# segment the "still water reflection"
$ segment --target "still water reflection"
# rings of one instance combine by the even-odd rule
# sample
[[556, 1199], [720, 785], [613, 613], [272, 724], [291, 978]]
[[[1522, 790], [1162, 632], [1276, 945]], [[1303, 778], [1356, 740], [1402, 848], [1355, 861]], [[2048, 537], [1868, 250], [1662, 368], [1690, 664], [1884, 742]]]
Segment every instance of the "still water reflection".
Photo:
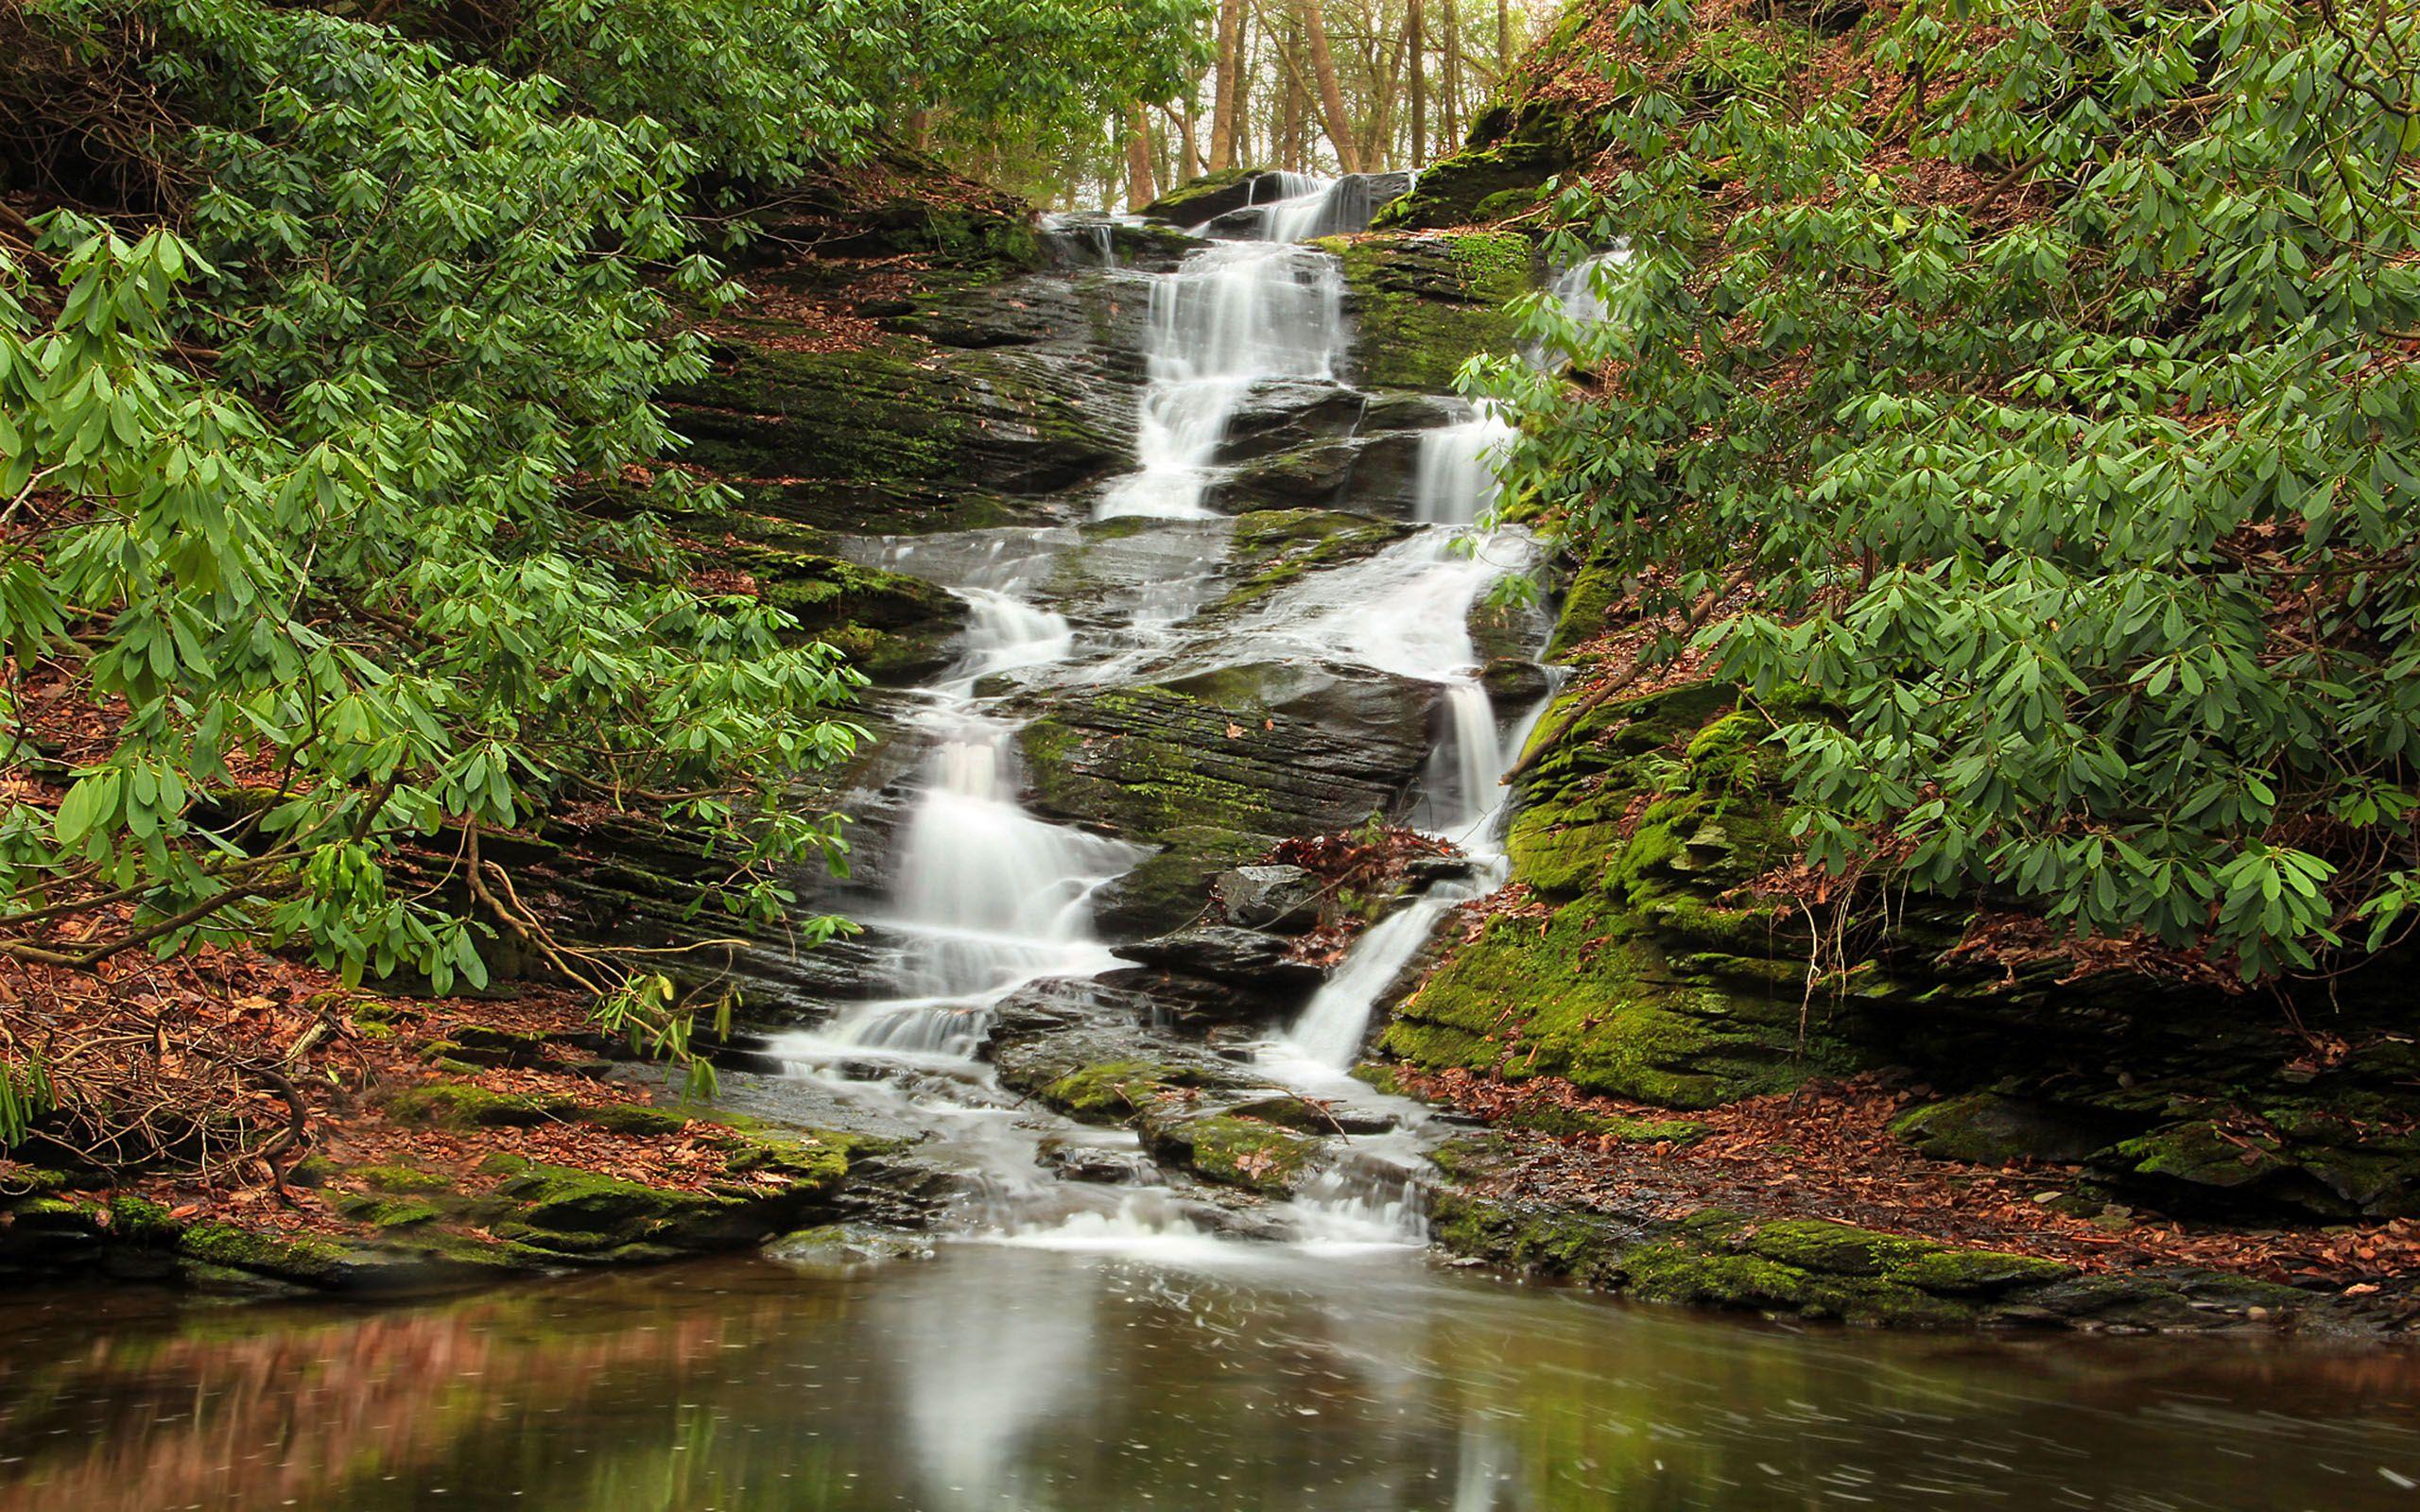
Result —
[[1435, 1273], [1403, 1258], [1310, 1262], [1270, 1251], [1173, 1267], [1096, 1256], [972, 1246], [862, 1277], [820, 1279], [752, 1260], [571, 1281], [372, 1312], [307, 1306], [197, 1307], [112, 1294], [27, 1298], [0, 1312], [0, 1510], [141, 1508], [1080, 1509], [1599, 1509], [1915, 1507], [2351, 1509], [2420, 1506], [2420, 1365], [2400, 1353], [2152, 1340], [1998, 1340], [1786, 1331]]

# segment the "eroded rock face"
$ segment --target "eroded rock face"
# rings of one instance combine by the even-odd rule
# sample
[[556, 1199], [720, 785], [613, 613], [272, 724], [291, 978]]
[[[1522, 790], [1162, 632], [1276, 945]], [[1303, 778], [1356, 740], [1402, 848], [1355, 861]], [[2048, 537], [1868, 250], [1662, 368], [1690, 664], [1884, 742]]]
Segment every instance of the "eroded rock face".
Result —
[[1278, 838], [1323, 833], [1401, 814], [1426, 761], [1441, 695], [1435, 684], [1307, 662], [1270, 662], [1201, 672], [1135, 686], [1064, 689], [1019, 733], [1035, 812], [1068, 822], [1103, 825], [1121, 837], [1162, 848], [1132, 873], [1103, 890], [1096, 915], [1112, 936], [1173, 928], [1199, 912], [1210, 875], [1256, 857]]

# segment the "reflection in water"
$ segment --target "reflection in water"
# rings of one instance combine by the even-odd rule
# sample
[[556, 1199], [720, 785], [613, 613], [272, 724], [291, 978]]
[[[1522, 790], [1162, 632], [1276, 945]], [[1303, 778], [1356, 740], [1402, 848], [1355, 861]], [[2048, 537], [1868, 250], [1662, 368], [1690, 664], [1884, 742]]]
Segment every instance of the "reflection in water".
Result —
[[0, 1314], [0, 1510], [434, 1506], [581, 1509], [1411, 1509], [1465, 1512], [1792, 1507], [2361, 1508], [2409, 1506], [2420, 1473], [2419, 1364], [2389, 1352], [2335, 1353], [2242, 1342], [1914, 1337], [1776, 1330], [1452, 1277], [1400, 1258], [1277, 1264], [1200, 1273], [1040, 1250], [965, 1246], [932, 1261], [844, 1280], [807, 1279], [753, 1260], [562, 1282], [370, 1313], [297, 1305], [130, 1313], [125, 1297], [73, 1296]]

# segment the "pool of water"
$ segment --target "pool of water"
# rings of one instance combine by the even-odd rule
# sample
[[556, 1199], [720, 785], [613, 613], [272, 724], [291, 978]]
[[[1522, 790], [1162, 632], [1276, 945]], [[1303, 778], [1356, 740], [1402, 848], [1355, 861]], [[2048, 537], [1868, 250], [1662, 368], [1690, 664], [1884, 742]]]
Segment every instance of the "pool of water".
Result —
[[1395, 1254], [1340, 1259], [1243, 1245], [1152, 1258], [961, 1243], [931, 1261], [830, 1278], [750, 1259], [525, 1285], [477, 1296], [361, 1310], [315, 1304], [205, 1305], [120, 1291], [23, 1297], [0, 1312], [0, 1509], [318, 1508], [916, 1509], [1493, 1509], [1872, 1508], [2350, 1509], [2420, 1506], [2420, 1360], [2400, 1351], [2238, 1341], [1917, 1336], [1773, 1327], [1493, 1281]]

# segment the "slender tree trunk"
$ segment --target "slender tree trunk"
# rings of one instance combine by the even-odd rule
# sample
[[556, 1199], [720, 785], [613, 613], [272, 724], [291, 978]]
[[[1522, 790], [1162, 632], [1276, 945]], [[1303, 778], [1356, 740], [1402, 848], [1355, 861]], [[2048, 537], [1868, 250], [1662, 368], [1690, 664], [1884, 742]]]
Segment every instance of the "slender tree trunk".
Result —
[[1414, 169], [1426, 165], [1429, 146], [1427, 134], [1428, 119], [1425, 55], [1427, 47], [1422, 0], [1408, 0], [1406, 26], [1409, 74], [1409, 84], [1410, 106], [1410, 148], [1407, 165]]
[[1446, 156], [1459, 149], [1462, 136], [1461, 114], [1464, 82], [1461, 61], [1462, 36], [1459, 12], [1461, 0], [1443, 0], [1444, 19], [1443, 78], [1444, 95], [1443, 130], [1439, 146], [1439, 156]]
[[1513, 62], [1510, 0], [1497, 0], [1497, 43], [1498, 63], [1497, 76], [1499, 80], [1508, 78]]
[[1345, 107], [1319, 0], [1304, 0], [1297, 9], [1304, 29], [1325, 129], [1335, 148], [1342, 170], [1349, 173], [1361, 171], [1361, 158]]
[[1278, 45], [1281, 87], [1278, 120], [1280, 165], [1296, 172], [1308, 171], [1307, 103], [1302, 82], [1300, 60], [1303, 48], [1301, 26], [1291, 22]]
[[1253, 117], [1253, 81], [1257, 76], [1261, 51], [1270, 34], [1264, 19], [1249, 8], [1239, 20], [1238, 63], [1233, 107], [1236, 166], [1248, 166], [1259, 162], [1258, 137]]
[[1216, 67], [1208, 171], [1217, 172], [1235, 166], [1235, 113], [1242, 96], [1238, 76], [1244, 0], [1222, 0], [1219, 15], [1216, 44]]
[[1200, 147], [1199, 132], [1200, 123], [1196, 100], [1189, 95], [1182, 101], [1179, 120], [1184, 177], [1187, 180], [1200, 176], [1205, 169]]
[[1129, 210], [1139, 210], [1158, 197], [1152, 161], [1152, 149], [1148, 118], [1144, 107], [1134, 106], [1128, 111], [1127, 166]]

